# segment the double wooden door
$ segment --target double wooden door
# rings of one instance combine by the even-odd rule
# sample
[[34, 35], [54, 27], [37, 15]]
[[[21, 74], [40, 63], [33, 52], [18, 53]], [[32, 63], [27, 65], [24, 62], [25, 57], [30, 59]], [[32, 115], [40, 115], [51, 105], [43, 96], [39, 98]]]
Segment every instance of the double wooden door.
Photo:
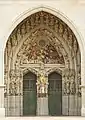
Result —
[[[62, 79], [61, 75], [60, 75], [55, 72], [51, 73], [48, 77], [48, 83], [49, 81], [48, 90], [48, 103], [47, 101], [48, 105], [48, 115], [53, 116], [58, 116], [62, 115]], [[30, 72], [26, 74], [25, 74], [23, 78], [23, 116], [34, 116], [36, 115], [37, 107], [37, 88], [36, 84], [37, 76], [34, 74]], [[47, 106], [42, 106], [45, 107]], [[43, 97], [42, 99], [44, 99]]]

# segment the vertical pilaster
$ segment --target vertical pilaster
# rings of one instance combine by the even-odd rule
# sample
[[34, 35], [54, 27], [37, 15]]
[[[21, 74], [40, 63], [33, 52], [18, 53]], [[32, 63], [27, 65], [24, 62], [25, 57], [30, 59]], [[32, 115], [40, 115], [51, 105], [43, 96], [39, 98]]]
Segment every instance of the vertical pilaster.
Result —
[[80, 85], [81, 89], [82, 98], [81, 98], [82, 100], [81, 105], [82, 103], [81, 107], [82, 105], [81, 112], [81, 116], [85, 116], [85, 60], [83, 59], [85, 59], [83, 55], [81, 57], [81, 87]]

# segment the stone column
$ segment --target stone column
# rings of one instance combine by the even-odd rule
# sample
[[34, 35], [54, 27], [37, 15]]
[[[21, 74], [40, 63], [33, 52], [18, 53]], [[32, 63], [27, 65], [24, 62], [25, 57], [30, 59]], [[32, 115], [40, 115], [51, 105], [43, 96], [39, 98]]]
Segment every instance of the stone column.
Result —
[[0, 50], [0, 117], [4, 117], [5, 115], [4, 101], [4, 72], [3, 67], [4, 63], [2, 62], [4, 62], [3, 58], [4, 54], [4, 51]]

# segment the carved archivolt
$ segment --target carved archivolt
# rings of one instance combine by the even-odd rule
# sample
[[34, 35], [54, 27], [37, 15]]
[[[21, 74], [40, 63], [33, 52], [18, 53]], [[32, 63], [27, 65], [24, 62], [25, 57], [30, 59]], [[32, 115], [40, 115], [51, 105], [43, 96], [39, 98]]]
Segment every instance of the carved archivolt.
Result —
[[[63, 38], [68, 46], [69, 49], [74, 51], [76, 54], [78, 47], [77, 42], [75, 36], [67, 25], [61, 20], [51, 14], [50, 14], [46, 12], [41, 11], [41, 12], [36, 13], [32, 15], [25, 19], [22, 23], [18, 25], [16, 29], [14, 30], [9, 38], [8, 42], [7, 43], [8, 50], [8, 54], [10, 54], [10, 48], [15, 47], [19, 44], [20, 40], [26, 35], [29, 34], [29, 30], [31, 34], [32, 32], [33, 34], [32, 34], [34, 37], [34, 41], [36, 36], [36, 38], [40, 39], [39, 38], [39, 36], [41, 37], [39, 42], [38, 45], [42, 46], [46, 45], [46, 43], [44, 39], [41, 38], [45, 37], [44, 38], [49, 35], [49, 37], [53, 38], [54, 39], [53, 35], [51, 31], [55, 31], [53, 32], [58, 36]], [[38, 34], [37, 35], [37, 30], [39, 27], [43, 29], [41, 30], [42, 29], [38, 30]], [[46, 27], [50, 30], [48, 31], [45, 29], [43, 28]], [[36, 32], [34, 33], [33, 32], [34, 30]], [[31, 40], [32, 42], [32, 37]], [[48, 39], [47, 40], [48, 42]], [[61, 42], [62, 44], [62, 41]], [[42, 44], [44, 45], [41, 45]], [[57, 51], [58, 53], [58, 50]]]

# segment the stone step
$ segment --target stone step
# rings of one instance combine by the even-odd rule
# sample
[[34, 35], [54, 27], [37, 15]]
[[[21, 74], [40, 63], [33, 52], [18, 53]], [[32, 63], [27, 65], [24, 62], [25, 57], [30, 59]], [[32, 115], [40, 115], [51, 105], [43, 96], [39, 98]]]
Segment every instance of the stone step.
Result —
[[85, 120], [85, 117], [73, 117], [75, 116], [69, 117], [70, 116], [66, 117], [0, 117], [0, 120]]

